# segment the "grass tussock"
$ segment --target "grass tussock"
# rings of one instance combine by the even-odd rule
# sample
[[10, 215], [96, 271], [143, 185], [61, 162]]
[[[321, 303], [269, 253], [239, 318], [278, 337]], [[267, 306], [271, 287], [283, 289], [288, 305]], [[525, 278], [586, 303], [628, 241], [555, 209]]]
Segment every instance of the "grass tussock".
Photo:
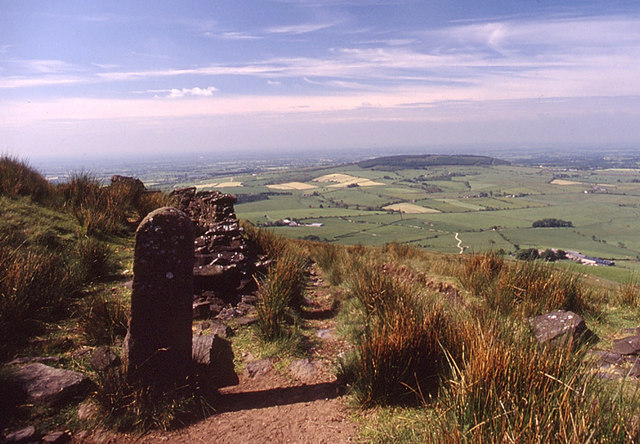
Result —
[[120, 368], [116, 368], [99, 375], [94, 398], [102, 414], [99, 421], [104, 426], [121, 431], [134, 431], [144, 432], [154, 429], [168, 430], [176, 428], [211, 415], [215, 411], [211, 402], [215, 394], [215, 389], [206, 385], [206, 380], [195, 373], [182, 385], [167, 391], [156, 390], [148, 387], [139, 387], [127, 381], [126, 373]]
[[504, 267], [504, 259], [497, 253], [492, 252], [488, 253], [476, 254], [466, 257], [459, 276], [459, 281], [463, 286], [474, 294], [480, 296], [485, 294], [490, 290], [493, 283]]
[[542, 262], [518, 261], [507, 264], [496, 253], [476, 254], [468, 258], [458, 274], [458, 278], [462, 285], [473, 294], [483, 299], [489, 308], [496, 310], [506, 315], [513, 314], [526, 317], [560, 309], [583, 313], [588, 310], [588, 302], [589, 290], [582, 282], [578, 274]]
[[43, 203], [54, 195], [54, 187], [41, 175], [26, 163], [15, 158], [3, 154], [0, 158], [0, 195], [5, 195], [13, 197], [22, 196], [30, 196], [33, 201]]
[[442, 377], [446, 374], [447, 350], [457, 356], [462, 349], [460, 331], [453, 318], [447, 314], [441, 305], [427, 298], [415, 286], [378, 271], [372, 264], [362, 263], [355, 270], [349, 286], [352, 302], [346, 306], [354, 312], [348, 315], [353, 324], [351, 334], [356, 349], [342, 363], [339, 373], [341, 380], [350, 387], [352, 393], [361, 405], [388, 404], [414, 402], [424, 396], [435, 393]]
[[610, 390], [603, 390], [602, 384], [584, 363], [584, 349], [574, 353], [570, 348], [556, 347], [541, 347], [526, 333], [519, 332], [515, 325], [499, 326], [497, 321], [485, 321], [476, 326], [476, 333], [471, 339], [469, 352], [459, 366], [454, 366], [454, 376], [444, 385], [435, 408], [439, 413], [436, 427], [424, 430], [432, 442], [469, 443], [518, 442], [548, 443], [553, 442], [637, 442], [639, 431], [637, 421], [631, 421], [632, 405], [638, 400], [630, 400], [630, 405], [615, 399]]
[[631, 276], [629, 279], [619, 284], [615, 297], [617, 303], [625, 307], [634, 308], [640, 307], [640, 284], [637, 276]]
[[123, 298], [117, 295], [111, 295], [99, 293], [85, 299], [82, 304], [80, 314], [80, 324], [83, 335], [88, 344], [93, 345], [108, 345], [115, 344], [121, 341], [127, 333], [130, 304]]
[[269, 268], [266, 276], [258, 282], [258, 303], [256, 307], [258, 316], [258, 329], [262, 337], [269, 340], [276, 340], [290, 335], [293, 326], [295, 326], [299, 311], [303, 303], [304, 293], [306, 286], [306, 270], [308, 265], [307, 258], [292, 248], [286, 248], [280, 252], [279, 256]]
[[284, 254], [289, 242], [284, 238], [275, 234], [271, 231], [259, 228], [250, 223], [245, 222], [241, 225], [250, 244], [256, 248], [260, 254], [264, 254], [271, 258], [277, 258]]
[[25, 250], [7, 243], [5, 239], [0, 239], [0, 335], [3, 339], [0, 345], [0, 357], [5, 357], [37, 329], [39, 322], [57, 318], [68, 307], [70, 299], [77, 293], [81, 282], [79, 278], [67, 264], [64, 257], [59, 254], [42, 250]]

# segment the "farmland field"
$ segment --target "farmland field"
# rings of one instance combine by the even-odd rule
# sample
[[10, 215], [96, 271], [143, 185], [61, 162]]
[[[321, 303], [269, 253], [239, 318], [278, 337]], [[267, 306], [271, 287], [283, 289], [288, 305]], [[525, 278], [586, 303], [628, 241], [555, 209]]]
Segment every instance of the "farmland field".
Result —
[[[194, 185], [201, 189], [214, 189], [238, 195], [237, 216], [259, 226], [267, 227], [284, 236], [345, 244], [379, 245], [395, 241], [435, 251], [459, 253], [456, 232], [465, 251], [501, 250], [513, 254], [521, 248], [558, 248], [618, 261], [625, 270], [635, 273], [640, 269], [640, 170], [636, 168], [601, 168], [573, 169], [557, 167], [514, 165], [497, 162], [493, 164], [438, 165], [416, 168], [410, 165], [362, 167], [355, 163], [331, 166], [282, 167], [257, 169], [247, 172], [201, 174], [199, 180], [173, 183], [173, 187]], [[563, 228], [532, 228], [533, 221], [549, 218], [571, 221], [572, 226]], [[287, 219], [298, 222], [298, 226], [283, 226], [277, 222]]]
[[[502, 250], [513, 253], [519, 248], [557, 248], [580, 251], [585, 254], [620, 260], [635, 260], [640, 254], [640, 183], [635, 182], [640, 176], [638, 170], [573, 171], [568, 178], [551, 168], [510, 165], [443, 166], [421, 169], [366, 169], [353, 164], [331, 168], [265, 172], [257, 175], [234, 176], [233, 181], [243, 183], [242, 193], [271, 193], [261, 200], [236, 204], [237, 215], [259, 226], [270, 226], [275, 221], [285, 219], [295, 220], [301, 224], [322, 223], [321, 227], [273, 227], [276, 232], [288, 237], [317, 239], [344, 244], [380, 244], [395, 241], [438, 251], [458, 252], [455, 232], [459, 234], [467, 251]], [[554, 218], [571, 221], [572, 228], [532, 228], [532, 222], [545, 218]], [[217, 177], [219, 183], [232, 182], [224, 177]], [[604, 179], [612, 185], [603, 186]]]

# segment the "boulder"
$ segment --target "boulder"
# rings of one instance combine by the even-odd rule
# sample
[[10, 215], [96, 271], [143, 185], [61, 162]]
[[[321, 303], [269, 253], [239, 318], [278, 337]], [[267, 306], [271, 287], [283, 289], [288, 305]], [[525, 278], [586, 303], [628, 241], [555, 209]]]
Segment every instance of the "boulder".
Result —
[[71, 436], [69, 432], [65, 431], [54, 431], [56, 432], [51, 432], [44, 436], [41, 440], [42, 444], [63, 444], [67, 443], [71, 441]]
[[640, 335], [634, 335], [619, 339], [613, 340], [612, 349], [613, 352], [623, 355], [637, 355], [640, 351]]
[[29, 426], [14, 432], [7, 434], [2, 442], [9, 443], [30, 443], [39, 441], [39, 435], [37, 434], [34, 426]]
[[90, 363], [93, 369], [99, 372], [105, 371], [109, 368], [114, 367], [120, 364], [120, 359], [109, 346], [100, 346], [93, 351], [90, 358]]
[[256, 360], [249, 361], [245, 365], [245, 372], [250, 378], [268, 373], [273, 367], [272, 361], [267, 358]]
[[573, 344], [579, 341], [587, 338], [593, 334], [587, 327], [583, 319], [578, 315], [570, 311], [559, 310], [531, 318], [530, 320], [536, 338], [539, 343], [563, 343], [565, 342]]
[[52, 405], [64, 402], [76, 396], [84, 395], [91, 388], [92, 384], [89, 378], [85, 375], [81, 373], [68, 370], [54, 368], [40, 363], [34, 363], [14, 368], [9, 367], [9, 371], [12, 379], [18, 384], [26, 395], [26, 402], [35, 404], [48, 405]]
[[310, 382], [314, 380], [318, 373], [320, 365], [317, 361], [313, 361], [309, 359], [300, 359], [292, 362], [289, 367], [289, 371], [292, 376], [297, 379], [303, 382]]

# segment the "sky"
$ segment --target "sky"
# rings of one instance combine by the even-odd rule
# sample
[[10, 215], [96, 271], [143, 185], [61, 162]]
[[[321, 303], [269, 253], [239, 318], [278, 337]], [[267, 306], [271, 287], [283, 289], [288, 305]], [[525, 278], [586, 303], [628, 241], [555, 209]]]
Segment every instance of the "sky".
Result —
[[393, 0], [148, 0], [0, 0], [0, 153], [30, 159], [71, 156], [113, 156], [178, 154], [191, 152], [218, 153], [299, 153], [325, 150], [418, 149], [433, 153], [448, 148], [480, 153], [488, 148], [553, 150], [607, 147], [640, 149], [640, 3], [636, 0]]

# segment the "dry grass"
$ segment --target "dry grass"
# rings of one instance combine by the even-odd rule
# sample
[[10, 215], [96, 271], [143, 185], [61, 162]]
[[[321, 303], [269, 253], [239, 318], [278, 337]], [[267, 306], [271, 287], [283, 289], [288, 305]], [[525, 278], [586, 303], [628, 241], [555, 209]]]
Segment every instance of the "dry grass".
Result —
[[25, 162], [9, 156], [3, 155], [0, 158], [0, 195], [17, 196], [30, 196], [33, 201], [43, 203], [52, 197], [54, 193], [54, 188], [47, 180]]
[[256, 307], [258, 316], [258, 330], [263, 337], [269, 340], [280, 339], [292, 333], [291, 325], [295, 326], [298, 311], [302, 306], [306, 282], [307, 259], [292, 248], [288, 248], [280, 252], [280, 255], [270, 267], [265, 277], [258, 282], [258, 303]]
[[470, 352], [455, 370], [454, 377], [445, 384], [436, 408], [441, 414], [435, 428], [430, 431], [432, 442], [470, 443], [521, 442], [533, 443], [636, 442], [639, 436], [638, 423], [631, 420], [633, 398], [629, 404], [615, 400], [610, 391], [603, 389], [602, 384], [583, 363], [584, 349], [575, 353], [569, 348], [557, 347], [541, 347], [516, 325], [504, 325], [504, 321], [485, 320], [475, 326], [476, 334], [471, 338]]
[[354, 268], [349, 287], [352, 300], [344, 309], [353, 311], [342, 319], [349, 319], [353, 324], [350, 329], [355, 351], [341, 364], [340, 377], [350, 388], [356, 399], [364, 406], [376, 404], [393, 404], [418, 401], [421, 397], [435, 393], [442, 378], [447, 372], [447, 352], [452, 356], [458, 356], [463, 348], [461, 325], [439, 304], [429, 298], [414, 285], [398, 279], [391, 275], [378, 272], [374, 264], [360, 261]]

